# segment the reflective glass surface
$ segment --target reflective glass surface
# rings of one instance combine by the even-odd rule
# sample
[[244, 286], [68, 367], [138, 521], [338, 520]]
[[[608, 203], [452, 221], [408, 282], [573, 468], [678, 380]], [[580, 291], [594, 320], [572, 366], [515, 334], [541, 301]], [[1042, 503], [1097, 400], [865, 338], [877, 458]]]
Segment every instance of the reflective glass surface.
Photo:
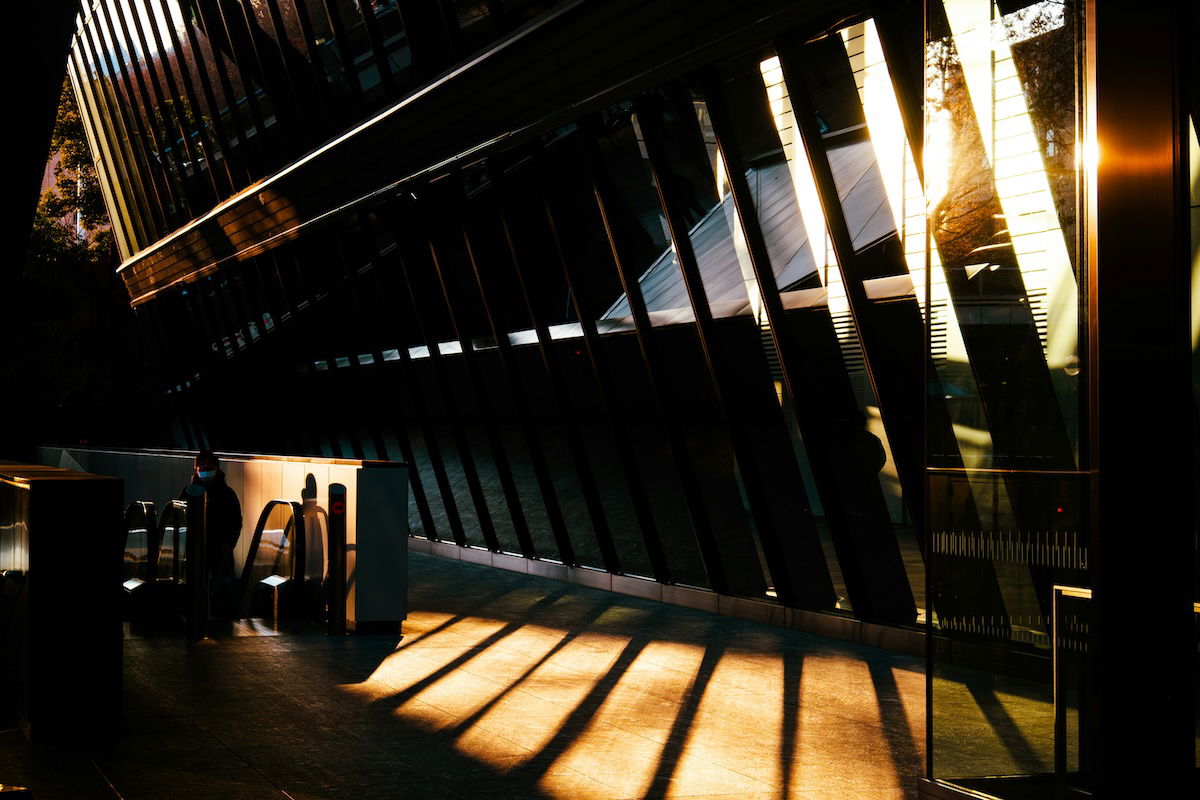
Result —
[[411, 5], [403, 15], [398, 0], [274, 0], [253, 3], [181, 2], [174, 0], [98, 0], [81, 15], [72, 53], [72, 75], [118, 228], [122, 257], [127, 257], [211, 209], [214, 205], [408, 94], [418, 84], [553, 6], [553, 2], [443, 2]]
[[[1069, 3], [1005, 3], [950, 0], [927, 4], [924, 169], [930, 244], [923, 281], [930, 349], [929, 402], [944, 406], [950, 425], [929, 427], [929, 584], [935, 613], [930, 628], [970, 657], [935, 656], [929, 682], [932, 719], [932, 776], [999, 796], [1050, 796], [1057, 761], [1060, 784], [1077, 785], [1083, 770], [1078, 705], [1064, 687], [1056, 749], [1054, 676], [1054, 586], [1088, 587], [1091, 583], [1085, 454], [1080, 450], [1083, 363], [1080, 222], [1083, 171], [1078, 152], [1081, 93], [1082, 4]], [[1085, 616], [1071, 610], [1069, 597], [1063, 608], [1076, 630], [1059, 630], [1060, 668], [1077, 682], [1079, 643], [1088, 641]]]

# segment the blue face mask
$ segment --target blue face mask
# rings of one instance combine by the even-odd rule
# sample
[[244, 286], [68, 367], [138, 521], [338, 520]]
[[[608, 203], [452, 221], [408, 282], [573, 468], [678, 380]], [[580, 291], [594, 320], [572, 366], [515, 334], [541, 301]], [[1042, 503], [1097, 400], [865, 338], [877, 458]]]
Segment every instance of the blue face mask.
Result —
[[212, 479], [216, 476], [217, 472], [216, 470], [199, 470], [197, 473], [201, 481], [208, 481]]

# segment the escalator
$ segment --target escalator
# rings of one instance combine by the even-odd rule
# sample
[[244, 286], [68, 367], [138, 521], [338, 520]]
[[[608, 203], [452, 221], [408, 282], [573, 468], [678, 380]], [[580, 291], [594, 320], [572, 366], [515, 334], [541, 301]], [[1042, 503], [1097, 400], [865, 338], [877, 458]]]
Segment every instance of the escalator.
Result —
[[170, 501], [159, 516], [153, 503], [148, 501], [134, 501], [125, 510], [126, 538], [122, 568], [122, 587], [124, 591], [124, 618], [134, 623], [169, 622], [180, 616], [180, 587], [186, 583], [187, 506], [183, 501]]
[[[158, 514], [152, 501], [135, 501], [125, 509], [125, 542], [121, 576], [125, 619], [135, 624], [187, 622], [191, 617], [233, 619], [263, 618], [275, 621], [300, 620], [327, 620], [330, 536], [336, 536], [344, 549], [344, 512], [332, 526], [330, 515], [317, 503], [315, 487], [305, 487], [302, 503], [281, 499], [271, 500], [263, 507], [251, 535], [240, 574], [235, 576], [226, 568], [206, 575], [197, 569], [189, 570], [188, 551], [200, 546], [201, 528], [189, 524], [189, 504], [183, 500], [172, 500]], [[345, 605], [340, 603], [332, 615], [338, 624], [330, 623], [332, 631], [345, 629]], [[204, 583], [208, 601], [207, 606], [191, 596], [191, 584]], [[202, 637], [203, 624], [188, 627]], [[344, 596], [344, 579], [338, 583]], [[342, 561], [334, 569], [344, 570]]]
[[323, 539], [320, 534], [323, 513], [315, 504], [315, 498], [306, 498], [304, 504], [280, 499], [269, 501], [261, 512], [250, 541], [240, 580], [240, 606], [238, 616], [276, 619], [323, 619], [326, 601], [325, 579], [327, 573]]

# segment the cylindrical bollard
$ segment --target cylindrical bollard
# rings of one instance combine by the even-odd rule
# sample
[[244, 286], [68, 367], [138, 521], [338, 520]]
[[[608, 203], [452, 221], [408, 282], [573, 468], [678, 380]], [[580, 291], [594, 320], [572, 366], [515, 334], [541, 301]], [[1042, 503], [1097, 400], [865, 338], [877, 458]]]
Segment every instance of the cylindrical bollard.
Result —
[[207, 619], [208, 587], [208, 575], [206, 533], [206, 491], [202, 485], [190, 484], [186, 490], [188, 536], [186, 545], [187, 563], [186, 579], [189, 587], [189, 598], [187, 612], [187, 636], [190, 641], [198, 641], [204, 638]]
[[328, 635], [344, 635], [346, 631], [346, 551], [347, 489], [343, 484], [333, 483], [328, 486], [328, 524], [327, 528], [328, 544], [327, 548], [329, 571], [327, 596], [328, 600], [327, 631]]

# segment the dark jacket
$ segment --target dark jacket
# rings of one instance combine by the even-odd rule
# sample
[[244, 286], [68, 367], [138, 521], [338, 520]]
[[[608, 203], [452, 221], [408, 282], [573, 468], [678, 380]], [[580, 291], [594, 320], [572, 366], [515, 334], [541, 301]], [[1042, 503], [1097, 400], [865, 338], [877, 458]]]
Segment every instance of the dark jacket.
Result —
[[[242, 519], [240, 504], [235, 491], [226, 483], [224, 473], [218, 469], [217, 475], [206, 485], [194, 474], [189, 485], [204, 485], [207, 497], [207, 528], [206, 533], [207, 548], [210, 564], [223, 547], [234, 548], [241, 533]], [[180, 499], [187, 501], [186, 488], [180, 492]]]

